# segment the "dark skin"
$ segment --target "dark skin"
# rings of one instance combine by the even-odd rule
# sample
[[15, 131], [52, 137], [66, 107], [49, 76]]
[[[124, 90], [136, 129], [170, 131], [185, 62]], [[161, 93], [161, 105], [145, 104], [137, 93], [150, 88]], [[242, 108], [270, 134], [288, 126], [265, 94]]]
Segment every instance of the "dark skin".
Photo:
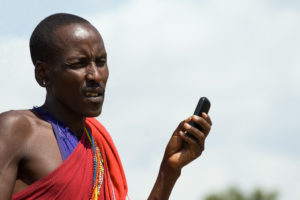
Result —
[[[35, 64], [35, 74], [37, 82], [47, 90], [46, 100], [41, 109], [48, 112], [57, 119], [64, 122], [78, 137], [81, 137], [85, 124], [85, 118], [98, 116], [101, 113], [106, 83], [108, 76], [108, 69], [106, 61], [106, 53], [103, 41], [99, 33], [92, 25], [83, 23], [67, 25], [57, 28], [54, 33], [55, 37], [54, 45], [59, 49], [57, 55], [48, 62], [38, 60]], [[40, 118], [40, 116], [30, 110], [22, 110], [20, 111], [9, 111], [0, 115], [0, 188], [1, 199], [10, 199], [11, 195], [20, 191], [29, 185], [45, 176], [62, 164], [62, 159], [60, 153], [51, 125]], [[183, 167], [201, 155], [204, 148], [204, 141], [210, 130], [212, 124], [208, 115], [203, 114], [202, 117], [192, 116], [181, 122], [173, 134], [166, 148], [157, 179], [148, 199], [168, 199], [174, 185], [180, 174]], [[191, 126], [187, 123], [192, 120], [203, 127], [203, 132]], [[187, 131], [197, 139], [192, 139], [183, 133]]]

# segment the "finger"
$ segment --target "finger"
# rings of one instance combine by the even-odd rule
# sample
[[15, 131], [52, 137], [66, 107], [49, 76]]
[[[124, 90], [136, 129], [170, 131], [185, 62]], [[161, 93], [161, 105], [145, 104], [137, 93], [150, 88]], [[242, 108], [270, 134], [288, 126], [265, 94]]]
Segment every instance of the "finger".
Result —
[[193, 121], [194, 122], [201, 127], [201, 128], [200, 132], [201, 130], [205, 135], [206, 137], [210, 131], [211, 127], [211, 126], [208, 122], [207, 120], [202, 117], [200, 117], [195, 115], [194, 114], [192, 119]]
[[202, 140], [196, 140], [191, 137], [183, 132], [181, 130], [180, 135], [185, 142], [189, 145], [192, 151], [190, 151], [195, 153], [195, 154], [194, 158], [198, 157], [204, 149], [204, 136]]
[[185, 123], [187, 122], [184, 120], [180, 122], [177, 128], [179, 130], [177, 131], [183, 130], [184, 124]]
[[176, 129], [175, 134], [178, 135], [179, 133], [179, 131], [184, 131], [182, 132], [186, 133], [186, 128], [184, 128], [184, 124], [186, 123], [190, 123], [192, 120], [193, 116], [191, 116], [182, 121], [180, 123]]
[[185, 131], [189, 134], [185, 134], [186, 136], [190, 138], [196, 142], [201, 143], [199, 144], [203, 145], [205, 140], [206, 136], [203, 132], [187, 123], [184, 124]]
[[179, 132], [184, 130], [184, 123], [186, 123], [186, 120], [188, 119], [181, 121], [176, 129], [173, 134], [174, 135], [179, 135]]
[[212, 122], [210, 116], [207, 114], [203, 112], [202, 115], [203, 118], [207, 120], [207, 121], [212, 127]]
[[190, 122], [192, 120], [192, 116], [190, 116], [183, 121], [187, 122]]
[[192, 116], [189, 117], [179, 123], [178, 127], [177, 127], [175, 132], [183, 131], [184, 133], [185, 128], [184, 130], [184, 125], [185, 123], [189, 123], [192, 119]]

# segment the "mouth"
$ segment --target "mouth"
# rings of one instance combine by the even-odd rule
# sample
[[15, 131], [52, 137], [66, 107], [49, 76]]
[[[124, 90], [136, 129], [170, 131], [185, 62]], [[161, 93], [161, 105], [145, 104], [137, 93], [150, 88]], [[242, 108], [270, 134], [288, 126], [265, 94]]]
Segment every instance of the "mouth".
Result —
[[97, 88], [87, 88], [83, 90], [83, 94], [86, 100], [90, 102], [97, 103], [101, 103], [103, 101], [104, 97], [104, 89], [103, 89], [99, 87]]
[[101, 94], [97, 92], [85, 92], [85, 97], [97, 97], [101, 96]]

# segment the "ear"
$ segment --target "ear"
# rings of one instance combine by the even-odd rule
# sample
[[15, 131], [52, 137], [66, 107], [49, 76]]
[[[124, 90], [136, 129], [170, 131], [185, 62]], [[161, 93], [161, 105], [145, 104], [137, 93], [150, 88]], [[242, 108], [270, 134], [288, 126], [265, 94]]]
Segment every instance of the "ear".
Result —
[[50, 82], [49, 75], [49, 65], [46, 63], [42, 61], [38, 60], [37, 62], [36, 60], [35, 67], [35, 76], [36, 80], [41, 87], [45, 87], [49, 86]]

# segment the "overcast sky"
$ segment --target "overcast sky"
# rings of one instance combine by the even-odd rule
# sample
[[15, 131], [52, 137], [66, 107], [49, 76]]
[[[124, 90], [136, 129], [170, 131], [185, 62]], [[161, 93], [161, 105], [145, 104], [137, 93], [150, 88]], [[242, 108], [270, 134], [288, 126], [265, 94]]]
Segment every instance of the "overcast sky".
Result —
[[103, 112], [99, 119], [110, 132], [119, 150], [129, 185], [129, 196], [134, 200], [146, 199], [154, 183], [168, 139], [180, 121], [192, 114], [200, 96], [207, 96], [212, 104], [210, 115], [214, 124], [206, 143], [206, 149], [202, 156], [185, 168], [173, 191], [170, 199], [178, 200], [183, 199], [200, 200], [210, 192], [223, 190], [230, 186], [236, 186], [248, 192], [259, 186], [269, 191], [276, 190], [281, 194], [279, 200], [293, 200], [300, 199], [300, 149], [299, 145], [300, 139], [300, 67], [300, 2], [295, 0], [184, 0], [166, 0], [98, 1], [94, 0], [78, 1], [60, 1], [56, 0], [45, 2], [35, 0], [15, 1], [1, 1], [0, 16], [0, 43], [1, 89], [0, 112], [12, 109], [24, 109], [44, 103], [45, 91], [35, 83], [28, 45], [30, 34], [39, 21], [51, 14], [58, 12], [67, 12], [79, 15], [89, 20], [102, 34], [108, 54], [108, 61], [110, 72]]

